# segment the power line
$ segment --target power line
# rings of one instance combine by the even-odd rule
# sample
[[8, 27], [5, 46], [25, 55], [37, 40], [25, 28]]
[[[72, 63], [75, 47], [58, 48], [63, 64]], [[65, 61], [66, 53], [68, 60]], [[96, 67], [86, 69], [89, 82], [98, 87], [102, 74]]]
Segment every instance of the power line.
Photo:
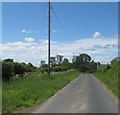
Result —
[[55, 12], [54, 8], [53, 7], [52, 5], [51, 8], [57, 20], [57, 21], [59, 24], [67, 40], [70, 44], [71, 44], [70, 40], [69, 40], [67, 35], [59, 19]]
[[[54, 14], [56, 19], [62, 30], [66, 39], [70, 45], [72, 45], [69, 39], [68, 38], [68, 37], [63, 27], [63, 26], [60, 21], [57, 15], [56, 14], [55, 10], [54, 10], [53, 6], [51, 6], [51, 10], [52, 10]], [[75, 54], [74, 51], [72, 54], [76, 55]]]

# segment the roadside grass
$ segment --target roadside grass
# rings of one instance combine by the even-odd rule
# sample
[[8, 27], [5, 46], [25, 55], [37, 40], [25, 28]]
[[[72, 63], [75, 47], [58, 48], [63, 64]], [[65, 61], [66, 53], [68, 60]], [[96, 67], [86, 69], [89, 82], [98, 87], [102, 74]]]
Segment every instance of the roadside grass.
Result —
[[111, 65], [111, 68], [106, 71], [103, 70], [105, 69], [101, 70], [100, 70], [93, 74], [97, 77], [97, 78], [105, 84], [120, 100], [120, 90], [119, 92], [120, 86], [120, 63], [115, 63]]
[[2, 82], [0, 80], [0, 115], [2, 114]]
[[49, 78], [47, 74], [40, 74], [42, 73], [35, 75], [29, 75], [25, 77], [17, 79], [16, 81], [12, 82], [7, 82], [2, 84], [2, 113], [9, 113], [14, 111], [18, 109], [18, 110], [22, 109], [26, 109], [26, 108], [34, 106], [38, 104], [42, 103], [51, 96], [53, 95], [59, 90], [65, 86], [73, 80], [78, 77], [80, 73], [79, 72], [75, 70], [71, 70], [71, 71], [60, 73], [55, 73], [50, 76]]

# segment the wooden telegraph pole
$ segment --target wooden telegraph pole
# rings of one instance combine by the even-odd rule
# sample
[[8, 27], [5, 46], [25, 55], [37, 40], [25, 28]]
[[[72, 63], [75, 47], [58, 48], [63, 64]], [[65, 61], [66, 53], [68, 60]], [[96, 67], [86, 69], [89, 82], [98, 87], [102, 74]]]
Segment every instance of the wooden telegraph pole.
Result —
[[48, 0], [48, 74], [50, 77], [50, 0]]

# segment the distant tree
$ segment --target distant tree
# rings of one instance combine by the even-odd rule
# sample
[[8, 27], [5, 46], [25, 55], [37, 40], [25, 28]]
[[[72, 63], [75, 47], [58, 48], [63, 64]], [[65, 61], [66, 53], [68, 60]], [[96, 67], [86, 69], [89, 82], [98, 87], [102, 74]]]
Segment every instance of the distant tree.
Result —
[[28, 72], [32, 72], [36, 69], [35, 68], [32, 63], [28, 63], [27, 66], [27, 67]]
[[50, 62], [51, 66], [54, 66], [56, 63], [55, 57], [50, 57]]
[[70, 63], [68, 59], [66, 58], [64, 58], [64, 62], [63, 60], [62, 65], [66, 66], [67, 67], [71, 66], [70, 65]]
[[33, 67], [31, 65], [27, 64], [26, 65], [22, 65], [23, 69], [24, 67], [25, 72], [23, 74], [26, 72], [33, 72]]
[[69, 63], [69, 60], [66, 58], [65, 57], [63, 63]]
[[73, 67], [82, 72], [90, 71], [91, 73], [94, 69], [95, 71], [97, 67], [97, 65], [93, 60], [91, 63], [91, 57], [87, 54], [81, 54], [78, 56], [76, 56], [76, 58], [74, 62], [73, 63]]
[[40, 65], [40, 66], [44, 66], [45, 65], [45, 61], [43, 60], [41, 60]]
[[81, 55], [77, 56], [76, 55], [76, 59], [73, 63], [74, 68], [75, 68], [80, 71], [83, 72], [87, 71], [86, 70], [86, 65], [84, 61], [83, 60]]
[[49, 65], [45, 64], [41, 66], [40, 65], [40, 70], [42, 73], [47, 72], [48, 72], [48, 66]]
[[63, 56], [61, 55], [56, 55], [57, 63], [58, 64], [60, 65], [61, 64], [63, 60]]
[[71, 69], [71, 64], [67, 58], [64, 58], [64, 60], [61, 65], [60, 65], [63, 71], [65, 71], [69, 69]]
[[96, 64], [101, 65], [101, 63], [99, 62]]
[[118, 57], [114, 58], [111, 62], [111, 64], [115, 63], [116, 62], [120, 62], [120, 57]]
[[74, 63], [76, 59], [77, 56], [74, 55], [72, 61], [72, 63]]
[[10, 58], [3, 60], [5, 62], [13, 62], [13, 59], [8, 59]]
[[107, 70], [111, 68], [109, 63], [108, 65], [107, 63]]
[[80, 56], [79, 56], [83, 62], [90, 62], [91, 61], [91, 57], [87, 54], [80, 54]]
[[29, 61], [28, 66], [33, 67], [34, 67], [32, 63], [31, 64]]
[[90, 72], [95, 72], [97, 68], [97, 63], [93, 61], [89, 63], [88, 70]]
[[22, 62], [23, 65], [28, 65], [24, 62]]

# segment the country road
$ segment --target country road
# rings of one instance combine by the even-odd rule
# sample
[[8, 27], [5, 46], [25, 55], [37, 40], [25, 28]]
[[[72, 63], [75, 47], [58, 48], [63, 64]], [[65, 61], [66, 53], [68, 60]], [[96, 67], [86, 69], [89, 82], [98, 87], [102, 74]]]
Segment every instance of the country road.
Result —
[[118, 113], [118, 102], [116, 97], [107, 89], [105, 85], [104, 85], [99, 81], [91, 74], [83, 74], [75, 80], [66, 87], [64, 88], [55, 95], [49, 99], [45, 103], [38, 107], [34, 110], [33, 109], [32, 113]]

